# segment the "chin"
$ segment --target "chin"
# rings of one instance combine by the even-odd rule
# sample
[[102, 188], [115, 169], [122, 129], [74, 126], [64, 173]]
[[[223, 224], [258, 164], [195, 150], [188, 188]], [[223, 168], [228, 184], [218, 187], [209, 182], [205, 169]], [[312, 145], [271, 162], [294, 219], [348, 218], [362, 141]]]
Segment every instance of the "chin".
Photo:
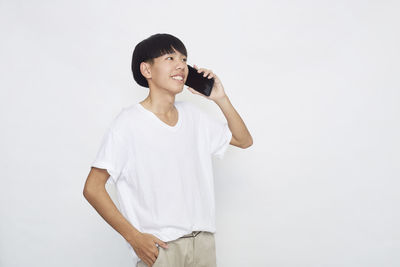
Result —
[[180, 86], [174, 87], [179, 89], [175, 89], [174, 91], [177, 92], [175, 91], [182, 92], [184, 88], [184, 85]]
[[177, 91], [175, 91], [176, 94], [181, 93], [183, 91], [183, 87], [181, 88]]

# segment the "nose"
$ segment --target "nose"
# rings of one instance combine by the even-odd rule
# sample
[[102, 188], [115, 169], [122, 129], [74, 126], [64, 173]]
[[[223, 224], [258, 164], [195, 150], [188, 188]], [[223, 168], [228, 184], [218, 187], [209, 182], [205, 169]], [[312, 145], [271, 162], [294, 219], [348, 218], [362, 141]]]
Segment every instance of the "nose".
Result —
[[186, 65], [186, 62], [184, 62], [180, 61], [177, 65], [177, 69], [181, 68], [179, 69], [185, 69]]

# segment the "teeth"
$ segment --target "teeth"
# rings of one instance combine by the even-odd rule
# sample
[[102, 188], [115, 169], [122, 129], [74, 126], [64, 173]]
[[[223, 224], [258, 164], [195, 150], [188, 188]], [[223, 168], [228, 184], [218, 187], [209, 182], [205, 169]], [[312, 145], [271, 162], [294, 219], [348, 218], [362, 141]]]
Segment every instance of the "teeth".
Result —
[[178, 80], [182, 80], [184, 79], [180, 76], [174, 76], [171, 78]]

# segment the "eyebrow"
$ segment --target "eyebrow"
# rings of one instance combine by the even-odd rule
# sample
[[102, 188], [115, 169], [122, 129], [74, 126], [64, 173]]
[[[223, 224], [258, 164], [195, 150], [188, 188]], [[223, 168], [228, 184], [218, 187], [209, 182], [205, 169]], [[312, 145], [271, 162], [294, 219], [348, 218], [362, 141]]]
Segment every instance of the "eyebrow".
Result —
[[[175, 52], [171, 52], [173, 53], [168, 53], [165, 55], [174, 55], [178, 53]], [[186, 58], [188, 56], [183, 55], [181, 56]]]

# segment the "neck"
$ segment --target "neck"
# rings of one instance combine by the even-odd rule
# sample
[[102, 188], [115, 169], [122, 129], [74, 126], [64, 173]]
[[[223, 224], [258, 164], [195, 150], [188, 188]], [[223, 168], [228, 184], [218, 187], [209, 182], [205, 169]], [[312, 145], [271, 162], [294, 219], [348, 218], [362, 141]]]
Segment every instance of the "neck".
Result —
[[154, 113], [160, 115], [170, 115], [174, 112], [175, 108], [174, 104], [175, 102], [175, 95], [165, 94], [157, 94], [150, 90], [150, 92], [148, 96], [141, 102], [143, 105], [149, 109]]

